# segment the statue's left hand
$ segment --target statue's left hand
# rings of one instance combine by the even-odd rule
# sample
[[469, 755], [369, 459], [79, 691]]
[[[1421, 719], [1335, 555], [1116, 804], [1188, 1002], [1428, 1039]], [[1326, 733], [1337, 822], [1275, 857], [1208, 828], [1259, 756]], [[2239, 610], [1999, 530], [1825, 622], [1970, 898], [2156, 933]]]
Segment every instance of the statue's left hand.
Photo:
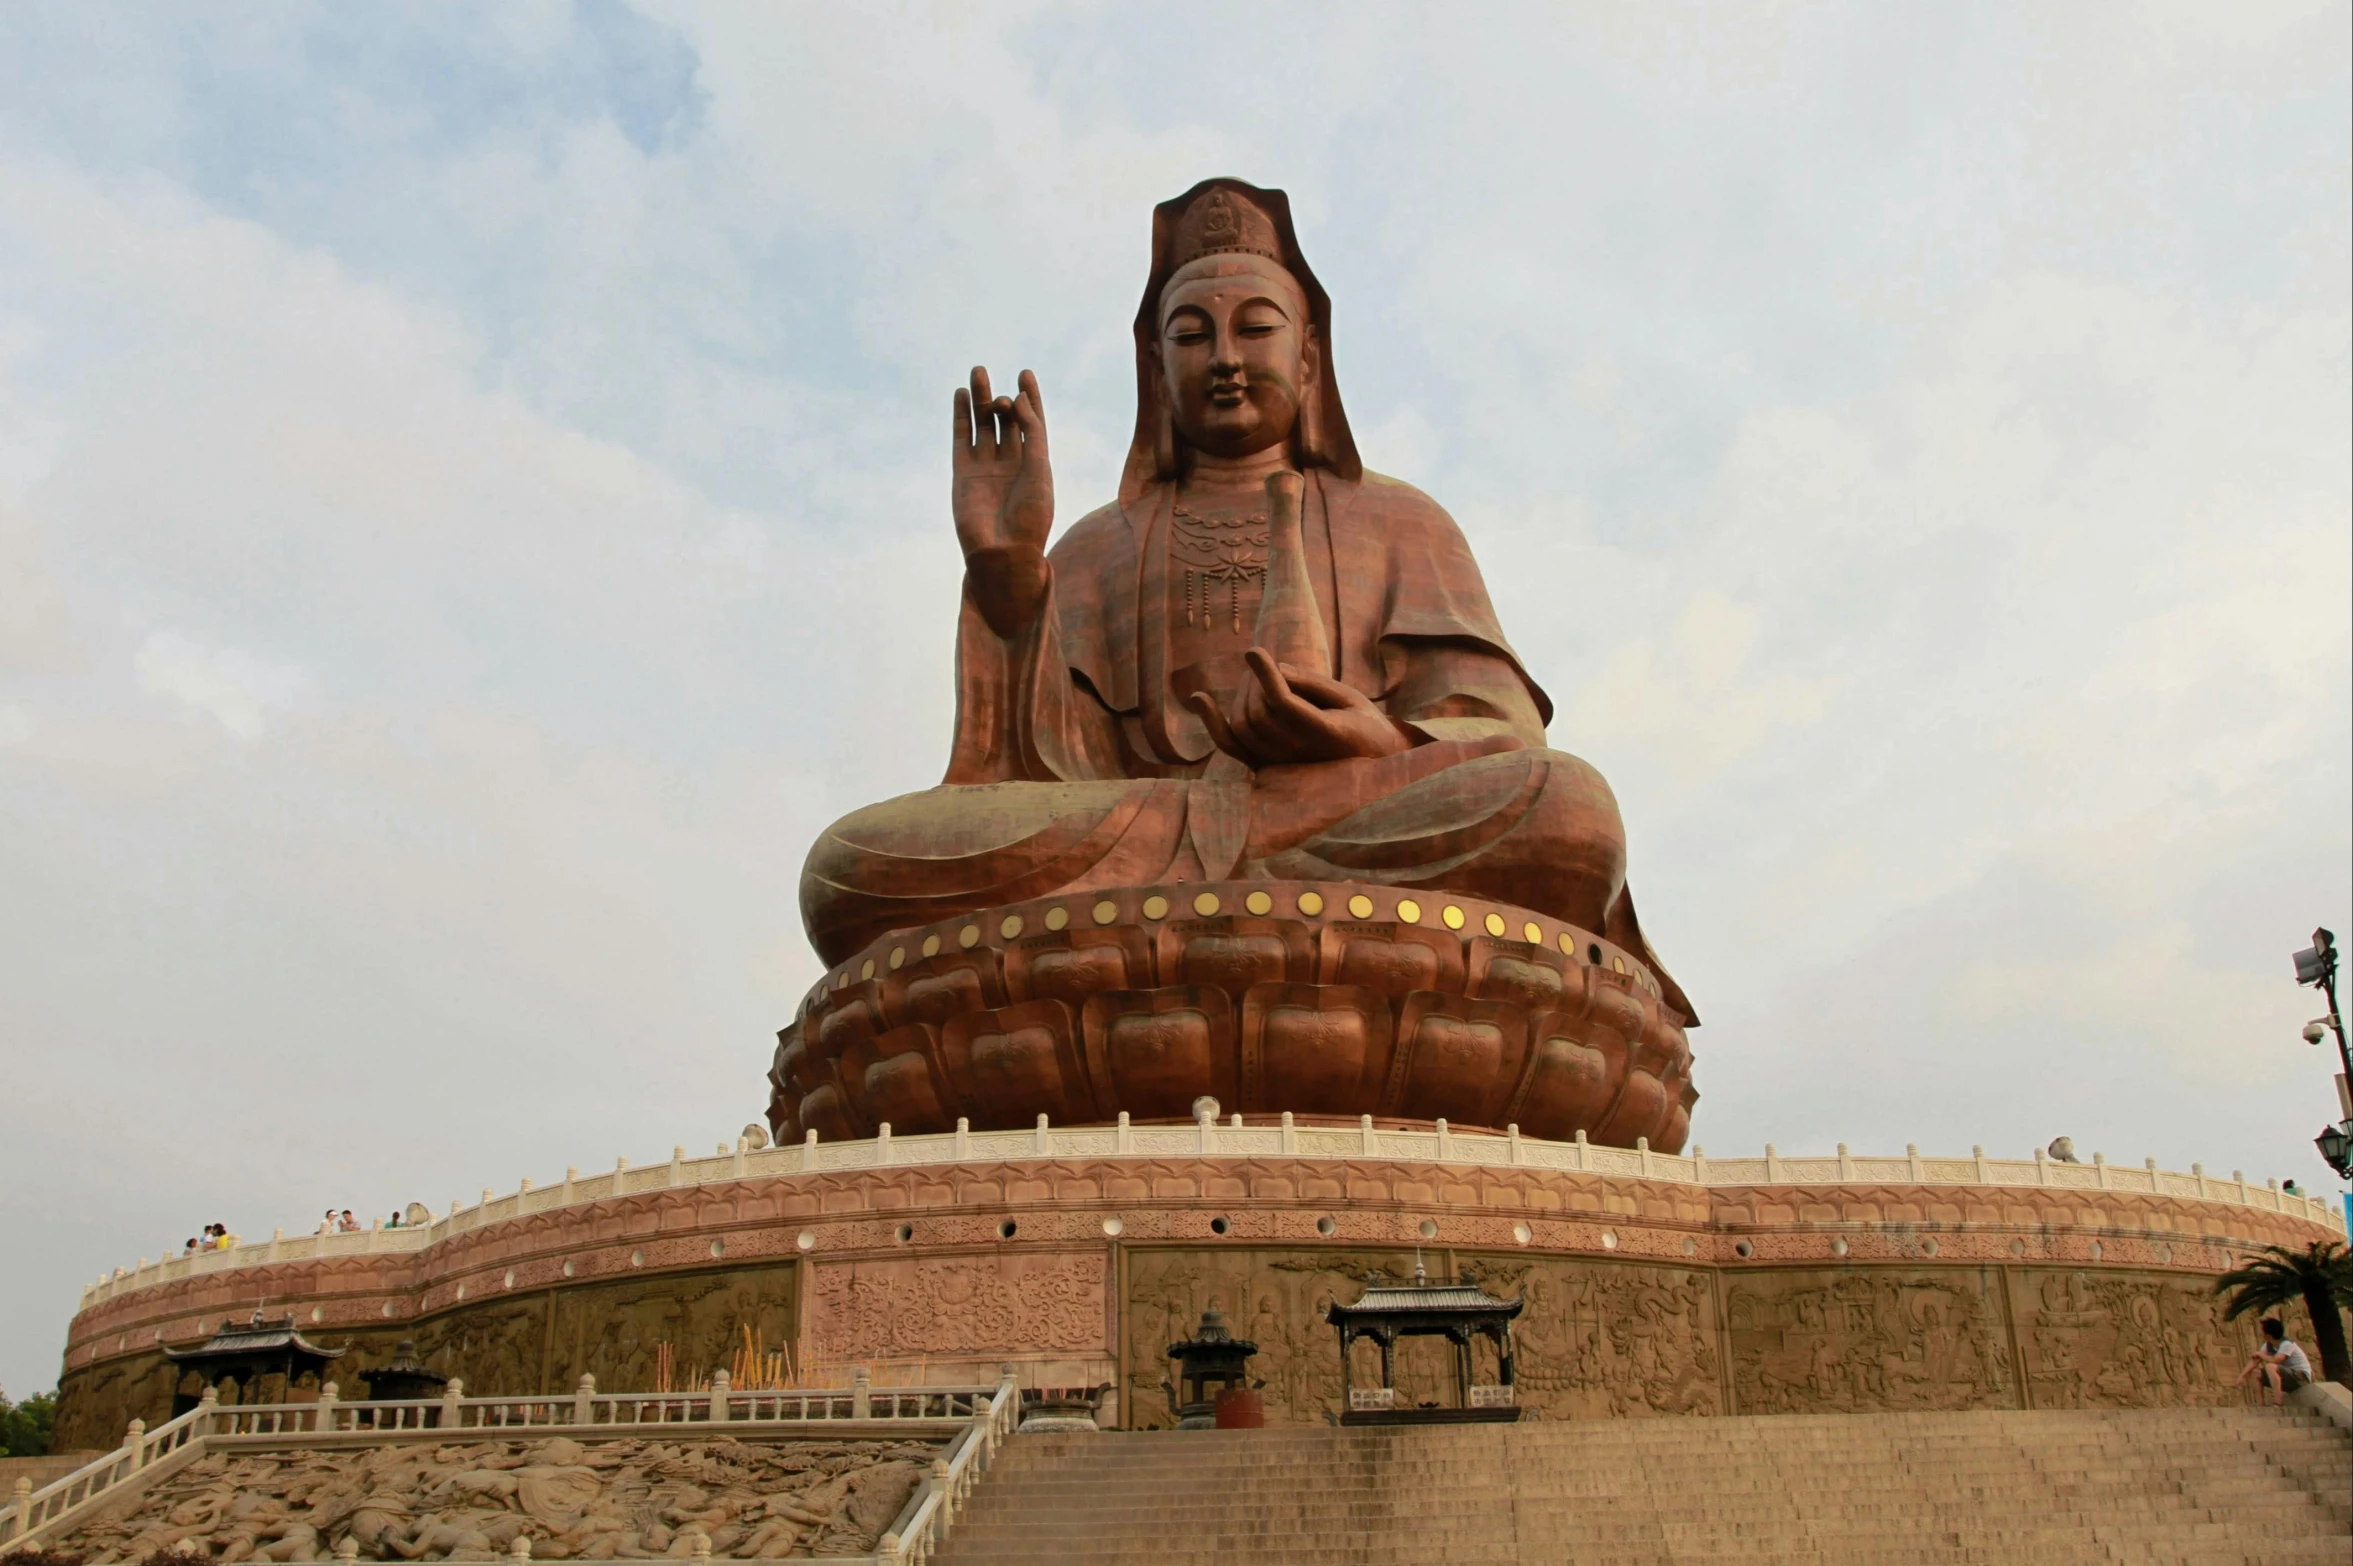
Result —
[[1412, 747], [1413, 737], [1360, 691], [1321, 674], [1276, 660], [1263, 648], [1252, 648], [1245, 656], [1252, 676], [1221, 703], [1208, 692], [1193, 692], [1188, 703], [1206, 724], [1213, 742], [1254, 769], [1285, 764], [1390, 755]]

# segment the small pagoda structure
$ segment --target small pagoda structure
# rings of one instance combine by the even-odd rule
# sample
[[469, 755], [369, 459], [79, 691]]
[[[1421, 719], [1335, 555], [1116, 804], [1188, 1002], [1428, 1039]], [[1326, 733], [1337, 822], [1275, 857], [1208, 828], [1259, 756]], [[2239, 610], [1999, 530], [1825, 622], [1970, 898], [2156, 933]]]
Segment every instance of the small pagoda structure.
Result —
[[1169, 1345], [1168, 1357], [1176, 1363], [1183, 1392], [1163, 1381], [1179, 1430], [1212, 1429], [1219, 1424], [1220, 1401], [1226, 1394], [1252, 1391], [1248, 1378], [1248, 1360], [1258, 1351], [1255, 1341], [1236, 1338], [1226, 1325], [1221, 1311], [1213, 1306], [1204, 1311], [1193, 1338]]
[[[280, 1374], [289, 1390], [303, 1374], [318, 1375], [345, 1350], [323, 1348], [306, 1340], [295, 1326], [293, 1314], [273, 1324], [258, 1307], [247, 1324], [232, 1326], [227, 1322], [205, 1343], [189, 1349], [165, 1349], [166, 1357], [183, 1370], [195, 1370], [204, 1387], [217, 1387], [225, 1381], [235, 1381], [242, 1401], [255, 1401], [263, 1376]], [[199, 1405], [201, 1394], [175, 1390], [174, 1417]]]
[[[1376, 1273], [1355, 1303], [1328, 1305], [1325, 1319], [1339, 1331], [1345, 1425], [1517, 1422], [1511, 1325], [1523, 1309], [1524, 1301], [1496, 1299], [1477, 1287], [1466, 1272], [1458, 1284], [1431, 1284], [1418, 1257], [1411, 1285], [1390, 1286]], [[1395, 1386], [1394, 1350], [1399, 1337], [1442, 1336], [1454, 1345], [1457, 1395], [1454, 1407], [1400, 1407]], [[1361, 1337], [1372, 1337], [1380, 1346], [1381, 1384], [1377, 1389], [1353, 1385], [1352, 1346]], [[1494, 1341], [1498, 1366], [1498, 1384], [1474, 1385], [1473, 1338], [1484, 1335]]]

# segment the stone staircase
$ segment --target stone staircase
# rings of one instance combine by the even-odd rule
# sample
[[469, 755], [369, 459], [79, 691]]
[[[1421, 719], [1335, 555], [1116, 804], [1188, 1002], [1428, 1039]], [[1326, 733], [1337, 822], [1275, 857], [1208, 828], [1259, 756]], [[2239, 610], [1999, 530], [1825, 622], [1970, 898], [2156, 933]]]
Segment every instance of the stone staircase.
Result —
[[2353, 1558], [2353, 1445], [2342, 1430], [2308, 1413], [2234, 1409], [1662, 1419], [1433, 1428], [1321, 1428], [1014, 1437], [955, 1524], [943, 1564], [1276, 1562], [1470, 1566], [1572, 1562], [1635, 1566], [1713, 1562], [1787, 1566], [2156, 1562], [2344, 1565]]

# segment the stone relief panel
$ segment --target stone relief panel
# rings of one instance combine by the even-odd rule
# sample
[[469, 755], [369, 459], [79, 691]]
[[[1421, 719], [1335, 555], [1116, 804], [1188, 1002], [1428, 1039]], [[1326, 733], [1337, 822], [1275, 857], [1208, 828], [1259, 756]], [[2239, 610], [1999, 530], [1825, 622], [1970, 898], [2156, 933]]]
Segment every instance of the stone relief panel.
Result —
[[1517, 1398], [1527, 1418], [1579, 1418], [1722, 1413], [1723, 1393], [1713, 1277], [1703, 1269], [1502, 1257], [1462, 1257], [1458, 1262], [1488, 1294], [1527, 1302], [1514, 1328]]
[[815, 1270], [806, 1348], [830, 1362], [896, 1360], [983, 1355], [1103, 1355], [1106, 1347], [1106, 1257], [1097, 1255], [1016, 1254], [897, 1258], [825, 1264]]
[[[437, 1373], [463, 1380], [466, 1393], [481, 1396], [528, 1395], [542, 1391], [547, 1341], [548, 1298], [542, 1294], [453, 1310], [415, 1324], [413, 1332], [420, 1358]], [[357, 1398], [366, 1394], [355, 1373], [342, 1370], [350, 1355], [336, 1364], [339, 1382], [349, 1375], [348, 1395]]]
[[1796, 1271], [1744, 1275], [1724, 1281], [1736, 1413], [1944, 1410], [2017, 1406], [2015, 1375], [2008, 1349], [1999, 1276], [1991, 1269]]
[[557, 1290], [553, 1298], [547, 1392], [569, 1391], [583, 1373], [593, 1374], [600, 1391], [643, 1392], [655, 1390], [660, 1344], [671, 1345], [676, 1383], [698, 1383], [731, 1364], [746, 1342], [772, 1352], [793, 1344], [797, 1328], [797, 1264], [788, 1262], [761, 1267], [623, 1280]]
[[118, 1445], [131, 1418], [140, 1418], [152, 1428], [170, 1417], [173, 1379], [169, 1363], [158, 1351], [94, 1364], [61, 1377], [59, 1406], [51, 1444], [51, 1451], [102, 1449]]
[[[2038, 1409], [2215, 1405], [2236, 1404], [2244, 1395], [2232, 1385], [2255, 1343], [2257, 1317], [2225, 1322], [2224, 1299], [2213, 1294], [2209, 1279], [2165, 1274], [2126, 1274], [2089, 1270], [2022, 1270], [2012, 1275], [2020, 1354], [2025, 1360], [2032, 1406]], [[2311, 1353], [2308, 1315], [2299, 1307], [2283, 1314], [2286, 1331]]]
[[527, 1539], [530, 1559], [583, 1561], [698, 1556], [742, 1559], [865, 1556], [908, 1501], [938, 1447], [920, 1441], [715, 1441], [691, 1446], [634, 1439], [582, 1442], [560, 1437], [532, 1442], [402, 1445], [355, 1452], [289, 1451], [209, 1454], [142, 1494], [127, 1512], [86, 1523], [61, 1539], [60, 1547], [97, 1565], [154, 1559], [325, 1562], [348, 1543], [361, 1559], [490, 1560], [508, 1556]]

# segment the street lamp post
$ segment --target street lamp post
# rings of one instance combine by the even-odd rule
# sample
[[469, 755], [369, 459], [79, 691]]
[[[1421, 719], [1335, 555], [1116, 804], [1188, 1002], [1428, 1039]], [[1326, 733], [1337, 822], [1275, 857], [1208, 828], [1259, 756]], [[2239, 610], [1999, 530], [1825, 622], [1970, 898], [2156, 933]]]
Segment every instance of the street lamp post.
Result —
[[[2298, 984], [2320, 989], [2329, 1004], [2326, 1019], [2316, 1019], [2303, 1030], [2307, 1042], [2317, 1045], [2329, 1032], [2334, 1034], [2344, 1072], [2339, 1080], [2353, 1093], [2353, 1051], [2348, 1050], [2346, 1033], [2337, 998], [2338, 957], [2333, 933], [2324, 928], [2315, 930], [2311, 947], [2294, 955]], [[2353, 1179], [2353, 1107], [2341, 1102], [2340, 1108], [2348, 1111], [2347, 1118], [2327, 1126], [2316, 1139], [2316, 1146], [2329, 1166], [2344, 1178]]]

